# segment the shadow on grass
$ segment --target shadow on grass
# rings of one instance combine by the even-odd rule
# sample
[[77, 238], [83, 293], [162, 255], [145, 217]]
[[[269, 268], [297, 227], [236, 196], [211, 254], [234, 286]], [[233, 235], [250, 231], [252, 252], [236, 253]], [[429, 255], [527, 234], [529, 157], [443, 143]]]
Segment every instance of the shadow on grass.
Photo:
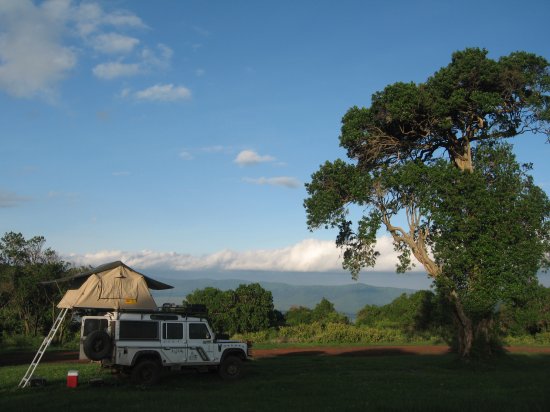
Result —
[[[55, 351], [46, 351], [41, 361], [45, 363], [47, 362], [51, 363], [58, 362], [68, 363], [75, 362], [88, 362], [86, 361], [79, 361], [79, 351], [53, 350]], [[30, 364], [37, 352], [24, 351], [26, 352], [15, 352], [3, 354], [0, 358], [0, 367], [4, 366], [8, 366]]]
[[305, 349], [301, 348], [290, 348], [282, 350], [261, 351], [256, 358], [260, 359], [268, 357], [324, 356], [359, 357], [393, 356], [414, 355], [445, 355], [451, 353], [450, 347], [436, 346], [390, 346], [378, 347], [375, 346], [371, 347], [333, 347]]

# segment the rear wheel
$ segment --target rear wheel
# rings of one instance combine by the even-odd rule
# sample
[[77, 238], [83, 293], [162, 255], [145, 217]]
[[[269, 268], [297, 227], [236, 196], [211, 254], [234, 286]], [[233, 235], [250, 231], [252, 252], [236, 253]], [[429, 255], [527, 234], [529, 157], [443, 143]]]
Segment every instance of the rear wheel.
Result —
[[83, 349], [86, 356], [91, 360], [98, 361], [109, 357], [112, 348], [111, 339], [107, 332], [99, 330], [97, 330], [90, 333], [85, 339], [83, 343]]
[[239, 357], [235, 356], [227, 356], [222, 362], [219, 367], [218, 372], [221, 378], [225, 380], [233, 380], [237, 379], [241, 376], [242, 370], [242, 361]]
[[146, 385], [148, 386], [156, 384], [160, 378], [161, 366], [157, 361], [149, 359], [141, 361], [132, 369], [132, 381], [137, 384]]

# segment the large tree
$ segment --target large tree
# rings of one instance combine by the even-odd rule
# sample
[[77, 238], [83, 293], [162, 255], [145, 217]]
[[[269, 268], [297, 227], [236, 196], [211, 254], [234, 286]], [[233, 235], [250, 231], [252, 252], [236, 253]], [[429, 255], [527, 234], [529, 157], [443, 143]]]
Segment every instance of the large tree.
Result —
[[[344, 117], [340, 141], [352, 162], [340, 160], [324, 163], [307, 186], [309, 196], [305, 201], [309, 228], [334, 227], [338, 229], [336, 244], [343, 249], [343, 265], [355, 278], [363, 267], [374, 265], [378, 254], [375, 247], [377, 232], [382, 225], [390, 234], [400, 257], [398, 272], [411, 267], [411, 254], [421, 263], [440, 291], [452, 304], [457, 330], [458, 350], [463, 357], [469, 357], [476, 338], [487, 344], [492, 311], [499, 300], [523, 297], [538, 268], [548, 263], [544, 257], [548, 250], [548, 201], [543, 191], [536, 187], [514, 159], [509, 147], [491, 143], [474, 150], [477, 143], [488, 142], [529, 132], [548, 132], [550, 79], [548, 62], [543, 58], [519, 51], [496, 61], [487, 58], [486, 50], [469, 49], [454, 54], [451, 63], [437, 72], [423, 84], [396, 83], [373, 95], [370, 108], [351, 108]], [[350, 205], [360, 206], [362, 214], [355, 227], [348, 214]], [[518, 262], [513, 261], [526, 246], [531, 252]], [[491, 285], [496, 279], [498, 283], [491, 292]]]

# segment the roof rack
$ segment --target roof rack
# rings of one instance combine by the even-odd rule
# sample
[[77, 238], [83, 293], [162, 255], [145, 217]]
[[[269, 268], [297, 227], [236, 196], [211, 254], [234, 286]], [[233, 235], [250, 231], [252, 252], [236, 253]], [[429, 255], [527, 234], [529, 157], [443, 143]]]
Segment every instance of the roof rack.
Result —
[[196, 304], [178, 305], [171, 303], [164, 303], [159, 309], [160, 312], [168, 313], [172, 313], [189, 316], [205, 317], [209, 314], [206, 305], [200, 304]]

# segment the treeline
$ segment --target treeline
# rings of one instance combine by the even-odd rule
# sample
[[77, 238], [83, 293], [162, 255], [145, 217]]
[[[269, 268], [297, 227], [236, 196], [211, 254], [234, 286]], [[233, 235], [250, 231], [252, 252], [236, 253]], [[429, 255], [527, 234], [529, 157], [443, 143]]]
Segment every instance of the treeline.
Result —
[[[411, 294], [403, 294], [390, 303], [382, 306], [367, 305], [359, 311], [353, 324], [345, 315], [338, 312], [330, 301], [324, 298], [313, 308], [298, 306], [292, 307], [284, 314], [274, 309], [272, 295], [258, 284], [241, 285], [235, 290], [222, 291], [211, 287], [195, 291], [186, 298], [187, 302], [205, 304], [210, 312], [210, 317], [216, 330], [259, 342], [332, 343], [395, 343], [424, 342], [453, 344], [454, 333], [448, 302], [431, 291], [421, 291]], [[550, 343], [550, 289], [540, 286], [534, 296], [526, 304], [502, 305], [494, 309], [498, 333], [494, 338], [512, 343]]]
[[[25, 239], [21, 233], [8, 232], [0, 240], [0, 339], [4, 341], [7, 337], [20, 336], [29, 337], [42, 336], [47, 334], [57, 315], [56, 306], [64, 293], [55, 286], [43, 286], [42, 282], [61, 278], [69, 275], [78, 269], [71, 268], [69, 264], [61, 260], [55, 251], [45, 247], [45, 239], [41, 236], [36, 236], [30, 239]], [[57, 337], [63, 339], [63, 332]]]
[[[284, 314], [275, 309], [271, 292], [262, 288], [259, 284], [239, 285], [235, 290], [224, 291], [211, 287], [194, 291], [186, 297], [186, 302], [192, 304], [203, 304], [207, 306], [214, 330], [260, 342], [367, 343], [441, 342], [452, 344], [453, 331], [452, 314], [448, 301], [430, 291], [420, 291], [413, 294], [403, 294], [385, 306], [367, 305], [358, 312], [354, 323], [336, 310], [332, 302], [324, 298], [313, 308], [294, 306]], [[0, 343], [16, 337], [28, 338], [39, 338], [47, 334], [57, 315], [56, 306], [64, 292], [55, 285], [45, 287], [42, 282], [65, 277], [89, 268], [76, 268], [60, 259], [56, 252], [45, 246], [45, 239], [39, 235], [27, 240], [21, 233], [8, 232], [0, 240]], [[494, 307], [495, 334], [494, 339], [503, 339], [510, 344], [525, 343], [539, 343], [550, 344], [550, 289], [538, 285], [527, 299]], [[63, 341], [69, 334], [66, 328], [62, 328], [56, 339]]]

